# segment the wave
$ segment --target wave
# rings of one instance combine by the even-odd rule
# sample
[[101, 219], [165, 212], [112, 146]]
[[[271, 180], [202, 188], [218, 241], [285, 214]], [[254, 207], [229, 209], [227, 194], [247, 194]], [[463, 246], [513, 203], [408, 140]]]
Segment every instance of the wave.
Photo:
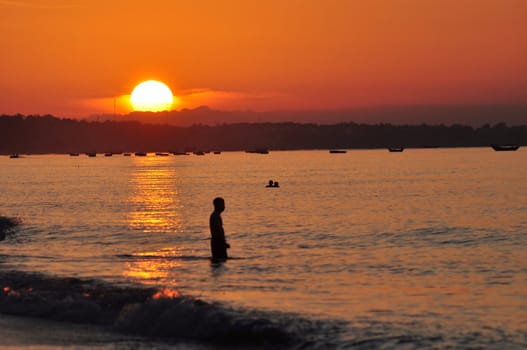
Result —
[[116, 331], [148, 337], [197, 341], [220, 346], [249, 348], [334, 347], [330, 344], [336, 340], [341, 329], [338, 321], [325, 321], [308, 319], [294, 314], [246, 309], [238, 309], [216, 302], [208, 302], [188, 296], [182, 296], [176, 290], [151, 288], [131, 285], [122, 286], [108, 284], [100, 281], [53, 277], [40, 274], [15, 271], [3, 271], [0, 275], [0, 312], [11, 315], [42, 318], [57, 321], [92, 324], [107, 326]]
[[515, 330], [482, 326], [476, 328], [468, 327], [450, 328], [439, 315], [430, 315], [439, 322], [437, 327], [432, 323], [419, 321], [419, 315], [410, 315], [403, 321], [391, 322], [387, 319], [359, 317], [351, 325], [342, 321], [310, 319], [293, 314], [230, 307], [221, 303], [211, 303], [192, 297], [180, 295], [176, 290], [127, 285], [122, 286], [109, 284], [99, 281], [52, 277], [41, 274], [15, 271], [0, 271], [0, 313], [59, 321], [97, 325], [122, 334], [142, 337], [148, 341], [202, 345], [207, 348], [244, 349], [358, 349], [369, 350], [385, 348], [396, 349], [423, 349], [464, 348], [469, 347], [491, 349], [523, 349], [527, 344], [527, 333], [522, 329]]

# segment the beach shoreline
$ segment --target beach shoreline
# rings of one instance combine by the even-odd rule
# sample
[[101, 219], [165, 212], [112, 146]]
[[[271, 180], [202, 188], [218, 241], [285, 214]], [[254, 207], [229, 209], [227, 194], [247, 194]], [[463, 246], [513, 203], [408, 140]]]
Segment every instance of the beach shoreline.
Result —
[[116, 332], [109, 327], [87, 324], [81, 324], [55, 321], [46, 319], [8, 315], [0, 313], [0, 339], [2, 339], [1, 349], [29, 349], [50, 350], [78, 348], [103, 349], [155, 349], [162, 350], [166, 349], [185, 350], [206, 350], [211, 349], [204, 344], [197, 344], [186, 342], [163, 341]]
[[51, 349], [81, 345], [92, 346], [103, 343], [115, 342], [118, 338], [101, 327], [83, 324], [74, 324], [29, 317], [13, 316], [0, 313], [0, 337], [2, 340], [2, 346], [6, 346], [12, 348], [24, 348], [34, 346], [44, 349], [50, 348]]

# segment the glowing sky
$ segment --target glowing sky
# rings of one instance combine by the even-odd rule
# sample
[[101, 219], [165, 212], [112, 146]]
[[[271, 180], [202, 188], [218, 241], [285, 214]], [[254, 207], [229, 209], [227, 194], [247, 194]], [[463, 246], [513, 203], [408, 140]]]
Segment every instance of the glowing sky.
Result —
[[0, 113], [48, 113], [60, 116], [86, 116], [96, 113], [113, 113], [115, 100], [117, 113], [127, 113], [130, 108], [125, 101], [134, 86], [144, 80], [153, 79], [165, 82], [180, 99], [176, 109], [206, 105], [219, 109], [329, 109], [391, 104], [412, 104], [527, 103], [527, 0], [192, 0], [122, 0], [0, 0]]

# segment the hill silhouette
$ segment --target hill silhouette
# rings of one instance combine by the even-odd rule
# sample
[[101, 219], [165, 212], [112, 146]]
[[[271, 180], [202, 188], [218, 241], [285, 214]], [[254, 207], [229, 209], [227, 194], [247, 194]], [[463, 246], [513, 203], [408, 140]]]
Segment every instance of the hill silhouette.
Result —
[[99, 121], [128, 121], [132, 120], [146, 122], [168, 124], [176, 126], [190, 126], [196, 124], [214, 125], [226, 123], [259, 123], [266, 122], [279, 123], [288, 122], [322, 124], [331, 124], [352, 122], [370, 124], [378, 124], [382, 123], [419, 125], [425, 123], [433, 125], [442, 124], [448, 125], [459, 124], [479, 127], [485, 124], [496, 124], [504, 122], [508, 125], [522, 125], [527, 124], [527, 105], [403, 105], [399, 106], [386, 106], [368, 107], [343, 110], [274, 111], [261, 112], [251, 111], [234, 111], [216, 110], [203, 106], [193, 109], [184, 109], [179, 111], [159, 112], [134, 112], [124, 115], [94, 115], [88, 120]]
[[487, 124], [478, 128], [466, 125], [424, 125], [361, 124], [352, 122], [327, 125], [307, 123], [241, 123], [180, 127], [163, 124], [146, 124], [135, 121], [109, 121], [101, 122], [61, 119], [51, 116], [0, 116], [0, 154], [18, 153], [131, 152], [141, 151], [148, 152], [203, 150], [221, 150], [228, 151], [251, 150], [262, 148], [273, 150], [320, 149], [345, 148], [382, 148], [395, 146], [414, 147], [469, 147], [488, 146], [495, 143], [513, 143], [523, 145], [527, 145], [527, 125], [507, 126], [504, 122], [493, 125]]

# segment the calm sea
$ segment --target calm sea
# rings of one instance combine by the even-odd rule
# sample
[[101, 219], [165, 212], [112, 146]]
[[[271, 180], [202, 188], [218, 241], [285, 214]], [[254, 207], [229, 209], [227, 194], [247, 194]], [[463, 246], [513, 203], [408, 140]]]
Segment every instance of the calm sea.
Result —
[[[276, 151], [266, 155], [231, 152], [214, 155], [123, 157], [48, 155], [28, 155], [18, 159], [0, 158], [0, 216], [20, 219], [21, 224], [0, 243], [0, 274], [8, 274], [21, 285], [31, 285], [33, 271], [44, 274], [40, 281], [53, 289], [58, 277], [79, 278], [93, 284], [123, 288], [152, 287], [204, 302], [222, 321], [209, 326], [228, 323], [230, 329], [217, 331], [233, 337], [243, 335], [256, 339], [263, 321], [267, 330], [283, 331], [298, 340], [268, 345], [268, 333], [262, 333], [263, 340], [246, 343], [214, 338], [211, 328], [207, 334], [180, 334], [186, 320], [195, 326], [210, 320], [209, 314], [187, 309], [172, 317], [162, 336], [177, 342], [182, 337], [200, 346], [251, 347], [385, 349], [447, 349], [456, 348], [519, 349], [527, 348], [527, 150], [496, 152], [489, 148], [472, 149], [408, 149], [399, 154], [381, 150], [351, 150], [344, 154], [331, 154], [326, 151]], [[208, 221], [214, 197], [224, 197], [227, 206], [222, 216], [232, 258], [220, 266], [210, 262]], [[270, 179], [280, 182], [280, 188], [265, 188]], [[161, 311], [147, 317], [153, 324]], [[6, 286], [4, 290], [4, 303], [9, 303]], [[25, 314], [14, 306], [14, 314]]]

